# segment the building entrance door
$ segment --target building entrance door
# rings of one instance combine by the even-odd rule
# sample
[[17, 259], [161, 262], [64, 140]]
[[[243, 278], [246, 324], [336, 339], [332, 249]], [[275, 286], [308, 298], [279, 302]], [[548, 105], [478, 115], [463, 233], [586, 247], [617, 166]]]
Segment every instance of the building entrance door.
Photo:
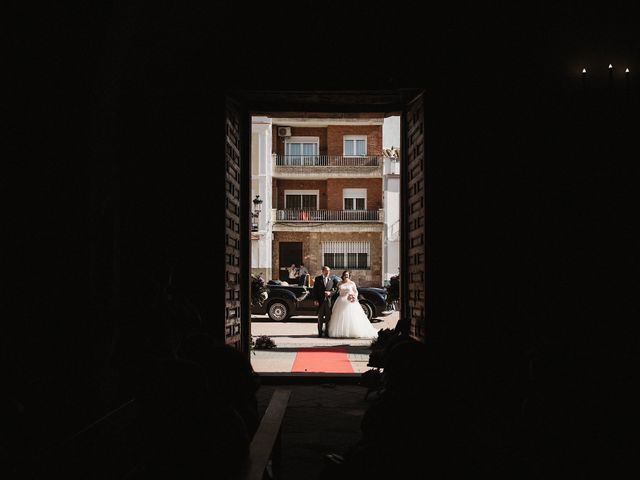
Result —
[[299, 267], [303, 258], [303, 246], [302, 242], [279, 242], [279, 279], [282, 281], [286, 281], [291, 283], [289, 277], [289, 272], [288, 268], [293, 264]]

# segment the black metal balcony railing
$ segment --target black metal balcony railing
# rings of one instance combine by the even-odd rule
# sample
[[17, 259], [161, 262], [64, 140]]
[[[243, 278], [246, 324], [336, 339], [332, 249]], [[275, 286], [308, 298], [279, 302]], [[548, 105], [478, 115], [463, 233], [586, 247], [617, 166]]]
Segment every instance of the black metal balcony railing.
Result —
[[278, 166], [308, 166], [312, 167], [323, 166], [350, 167], [379, 167], [382, 163], [382, 156], [366, 156], [352, 157], [340, 156], [318, 155], [277, 155], [275, 165]]
[[381, 217], [380, 210], [321, 210], [299, 209], [276, 210], [276, 221], [299, 222], [361, 222], [380, 221]]

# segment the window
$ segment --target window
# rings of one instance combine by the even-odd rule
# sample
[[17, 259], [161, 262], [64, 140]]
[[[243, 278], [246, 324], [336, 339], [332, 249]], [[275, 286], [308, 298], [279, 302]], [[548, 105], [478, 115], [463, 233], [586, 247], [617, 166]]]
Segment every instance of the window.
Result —
[[367, 136], [360, 136], [350, 135], [348, 136], [344, 136], [344, 156], [367, 156]]
[[367, 189], [366, 188], [362, 189], [343, 189], [343, 200], [344, 210], [366, 210]]
[[285, 165], [304, 165], [313, 164], [317, 159], [319, 147], [319, 137], [291, 137], [285, 141]]
[[319, 190], [285, 190], [285, 209], [305, 209], [316, 210], [318, 207]]
[[369, 261], [370, 255], [370, 242], [331, 241], [321, 243], [323, 256], [323, 264], [335, 269], [349, 269], [366, 270], [370, 269]]

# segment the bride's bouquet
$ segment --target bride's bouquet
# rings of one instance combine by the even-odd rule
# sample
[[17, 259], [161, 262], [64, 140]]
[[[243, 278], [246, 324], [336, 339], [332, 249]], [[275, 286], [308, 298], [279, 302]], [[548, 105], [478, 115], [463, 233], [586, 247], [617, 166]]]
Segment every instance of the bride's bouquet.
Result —
[[355, 294], [351, 293], [347, 295], [347, 300], [352, 303], [354, 303], [356, 300]]

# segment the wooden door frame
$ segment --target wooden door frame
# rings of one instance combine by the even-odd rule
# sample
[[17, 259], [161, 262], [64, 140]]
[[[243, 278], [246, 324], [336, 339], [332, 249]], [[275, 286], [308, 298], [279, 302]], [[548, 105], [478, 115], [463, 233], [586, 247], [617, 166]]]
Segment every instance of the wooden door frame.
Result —
[[[423, 89], [411, 88], [390, 90], [326, 91], [235, 90], [226, 92], [225, 96], [240, 106], [243, 117], [241, 123], [241, 164], [240, 208], [241, 235], [239, 248], [241, 272], [246, 273], [240, 278], [241, 340], [240, 349], [249, 355], [250, 325], [250, 297], [245, 293], [250, 291], [250, 238], [249, 233], [250, 211], [250, 173], [251, 117], [256, 116], [327, 116], [348, 113], [352, 114], [377, 112], [389, 114], [396, 113], [402, 116], [402, 156], [408, 159], [408, 154], [406, 136], [408, 132], [406, 115], [410, 105], [418, 101], [424, 103], [426, 96]], [[416, 302], [422, 303], [421, 313], [413, 313], [428, 317], [430, 289], [425, 286], [423, 298], [410, 298], [408, 271], [410, 251], [407, 202], [409, 173], [406, 168], [401, 168], [400, 206], [401, 210], [401, 317], [397, 328], [413, 336], [423, 334], [422, 330], [416, 328], [414, 319], [412, 325], [411, 312], [416, 312]], [[424, 278], [427, 283], [427, 245], [424, 244]], [[428, 191], [427, 184], [426, 168], [423, 168], [424, 192]], [[426, 218], [422, 227], [426, 230], [424, 238], [427, 242]], [[423, 203], [423, 210], [426, 217], [427, 209]]]

